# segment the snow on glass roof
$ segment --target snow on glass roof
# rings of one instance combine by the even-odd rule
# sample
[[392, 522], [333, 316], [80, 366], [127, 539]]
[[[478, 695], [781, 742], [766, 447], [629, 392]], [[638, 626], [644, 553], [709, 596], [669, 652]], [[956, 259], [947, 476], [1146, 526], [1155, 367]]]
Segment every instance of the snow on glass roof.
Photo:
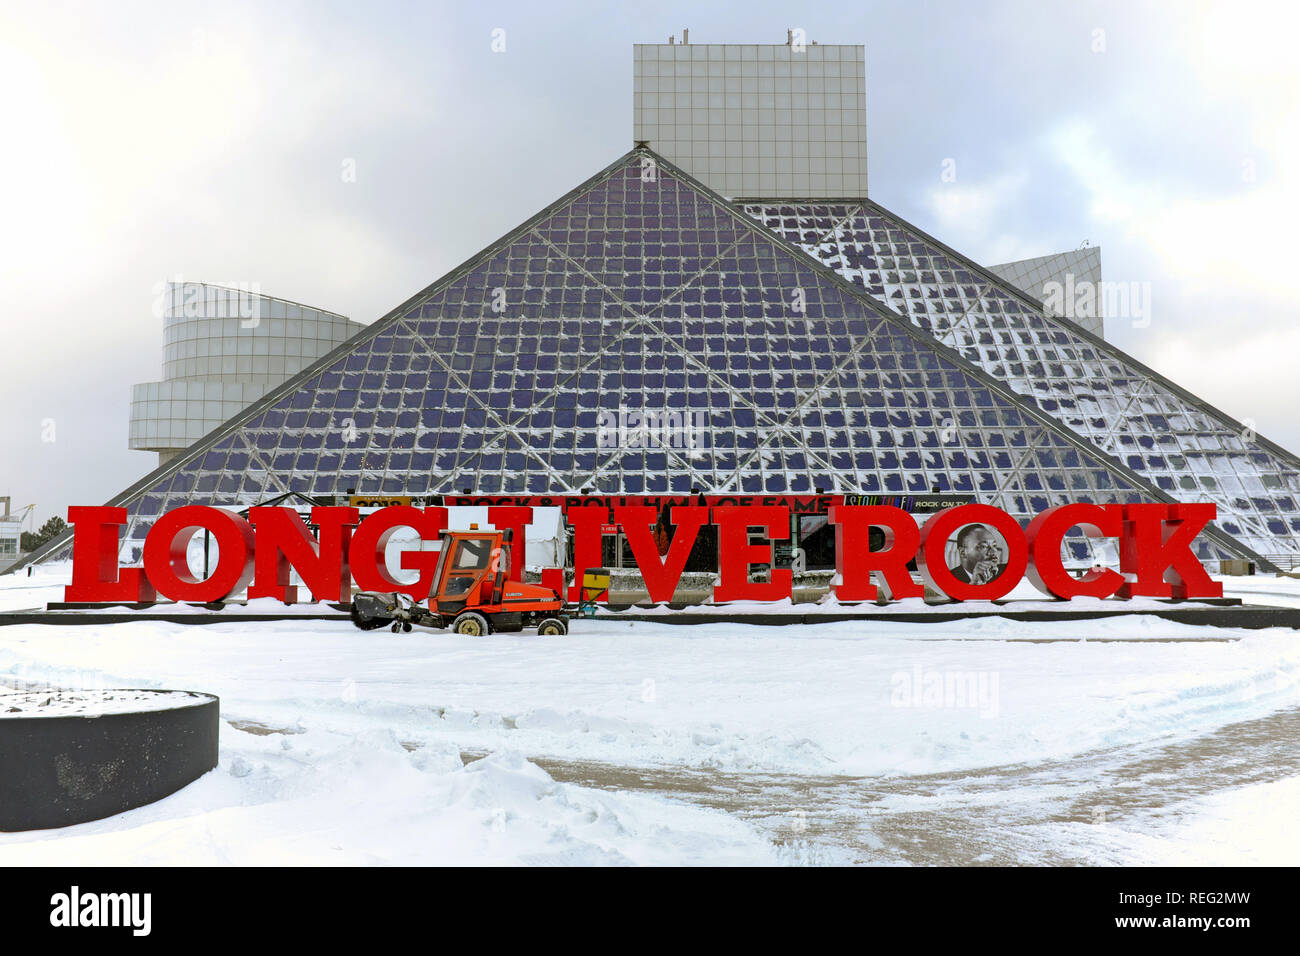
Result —
[[751, 216], [906, 317], [915, 325], [1004, 383], [1110, 458], [1178, 500], [1216, 502], [1219, 526], [1258, 553], [1275, 556], [1300, 554], [1300, 459], [1169, 382], [1118, 349], [1089, 334], [1068, 319], [1047, 313], [1042, 305], [872, 201], [840, 203], [748, 202], [743, 208]]
[[[751, 217], [643, 147], [633, 151], [259, 401], [109, 503], [129, 509], [123, 559], [138, 560], [143, 539], [158, 514], [187, 503], [248, 506], [292, 491], [310, 495], [361, 494], [556, 493], [812, 493], [816, 490], [869, 493], [965, 492], [1024, 519], [1052, 505], [1072, 501], [1121, 502], [1198, 495], [1175, 479], [1159, 492], [1148, 477], [1198, 474], [1152, 464], [1163, 455], [1185, 462], [1202, 447], [1168, 440], [1179, 432], [1166, 398], [1088, 341], [1051, 327], [1015, 299], [993, 296], [960, 261], [939, 265], [938, 254], [882, 212], [823, 206], [748, 207]], [[699, 427], [693, 448], [658, 430], [649, 441], [610, 440], [610, 421], [648, 411]], [[1201, 538], [1202, 556], [1254, 556], [1220, 529]], [[1165, 416], [1167, 428], [1117, 433], [1115, 410]], [[1090, 378], [1093, 363], [1116, 374], [1083, 397], [1073, 383]], [[772, 228], [852, 278], [856, 285], [781, 239]], [[986, 317], [976, 324], [960, 316], [987, 300]], [[1224, 431], [1199, 413], [1197, 435]], [[1253, 545], [1278, 550], [1250, 525]]]

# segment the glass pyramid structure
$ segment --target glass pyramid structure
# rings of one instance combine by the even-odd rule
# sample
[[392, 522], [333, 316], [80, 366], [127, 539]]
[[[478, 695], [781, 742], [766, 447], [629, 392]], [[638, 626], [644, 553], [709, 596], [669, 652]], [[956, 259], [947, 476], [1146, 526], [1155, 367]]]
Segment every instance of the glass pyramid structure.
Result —
[[[872, 206], [789, 205], [738, 208], [644, 148], [637, 148], [370, 326], [109, 502], [129, 509], [122, 559], [138, 562], [144, 537], [160, 513], [189, 503], [246, 506], [283, 495], [515, 493], [739, 493], [968, 493], [1024, 519], [1056, 503], [1170, 500], [1210, 494], [1197, 480], [1207, 445], [1175, 443], [1187, 429], [1222, 441], [1224, 429], [1202, 411], [1193, 423], [1087, 336], [1054, 326], [952, 258]], [[601, 414], [622, 411], [693, 414], [707, 422], [703, 441], [692, 448], [604, 447]], [[1270, 524], [1244, 524], [1244, 511], [1224, 509], [1250, 544], [1215, 526], [1198, 541], [1203, 555], [1254, 558]], [[1077, 387], [1094, 365], [1113, 376], [1085, 399]], [[1244, 446], [1209, 460], [1204, 473], [1254, 453]], [[43, 553], [67, 552], [66, 537]]]
[[873, 201], [819, 203], [747, 202], [743, 208], [751, 216], [911, 321], [913, 325], [997, 379], [1100, 453], [1174, 498], [1216, 502], [1220, 526], [1242, 544], [1274, 561], [1300, 558], [1300, 459], [1169, 381], [1070, 320], [1047, 313], [1042, 304], [1013, 285], [958, 254]]

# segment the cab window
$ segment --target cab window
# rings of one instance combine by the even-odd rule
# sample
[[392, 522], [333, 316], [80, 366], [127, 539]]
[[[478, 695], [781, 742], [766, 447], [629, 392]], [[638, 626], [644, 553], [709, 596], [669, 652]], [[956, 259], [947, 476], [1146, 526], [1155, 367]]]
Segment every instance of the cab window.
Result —
[[445, 596], [456, 596], [467, 593], [476, 579], [473, 575], [461, 575], [449, 578], [444, 589]]
[[460, 542], [452, 566], [452, 571], [482, 570], [487, 568], [489, 562], [491, 549], [491, 539], [482, 539], [478, 540], [467, 540]]

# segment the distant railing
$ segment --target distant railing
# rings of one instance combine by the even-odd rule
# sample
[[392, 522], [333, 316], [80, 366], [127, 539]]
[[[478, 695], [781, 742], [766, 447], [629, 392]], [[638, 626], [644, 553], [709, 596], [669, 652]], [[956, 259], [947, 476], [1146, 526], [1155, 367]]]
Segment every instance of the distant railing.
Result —
[[1300, 569], [1300, 554], [1292, 553], [1261, 553], [1261, 556], [1283, 571], [1291, 571]]

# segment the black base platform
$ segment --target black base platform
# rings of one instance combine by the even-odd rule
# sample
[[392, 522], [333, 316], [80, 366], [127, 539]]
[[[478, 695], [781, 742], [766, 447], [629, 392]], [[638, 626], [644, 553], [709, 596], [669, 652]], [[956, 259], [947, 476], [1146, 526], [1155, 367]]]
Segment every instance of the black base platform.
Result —
[[191, 692], [147, 691], [181, 698], [173, 707], [66, 716], [0, 715], [0, 831], [19, 831], [62, 827], [97, 820], [151, 803], [170, 795], [214, 768], [218, 764], [219, 700], [215, 696]]

